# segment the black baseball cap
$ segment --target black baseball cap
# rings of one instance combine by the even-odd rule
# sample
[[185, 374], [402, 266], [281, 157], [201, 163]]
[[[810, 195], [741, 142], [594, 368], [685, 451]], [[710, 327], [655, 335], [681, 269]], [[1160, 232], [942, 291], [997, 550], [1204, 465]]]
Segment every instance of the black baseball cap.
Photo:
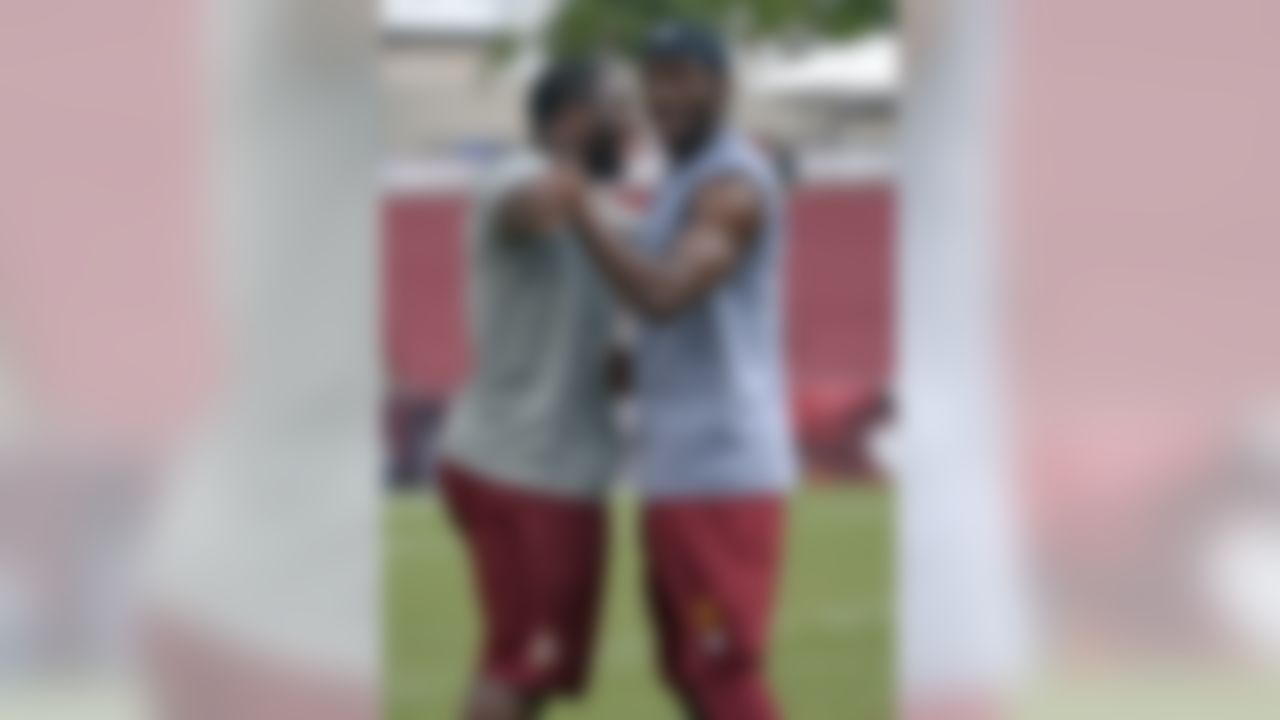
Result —
[[680, 21], [670, 21], [658, 25], [648, 36], [642, 49], [641, 58], [645, 63], [666, 60], [684, 60], [696, 62], [719, 74], [727, 74], [730, 70], [729, 54], [725, 44], [718, 32], [699, 24]]

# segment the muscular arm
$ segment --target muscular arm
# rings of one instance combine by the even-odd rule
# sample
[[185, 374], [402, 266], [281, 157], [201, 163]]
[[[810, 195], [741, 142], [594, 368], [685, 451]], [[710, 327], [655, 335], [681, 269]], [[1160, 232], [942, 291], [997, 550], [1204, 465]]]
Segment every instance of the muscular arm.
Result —
[[758, 234], [761, 213], [758, 194], [748, 181], [728, 176], [705, 187], [696, 199], [686, 225], [671, 256], [661, 259], [651, 259], [632, 250], [609, 224], [597, 215], [583, 201], [574, 205], [573, 222], [588, 250], [627, 305], [647, 319], [659, 321], [670, 319], [700, 300], [731, 274]]
[[503, 237], [525, 240], [549, 237], [559, 231], [565, 220], [561, 204], [556, 196], [554, 187], [539, 179], [535, 179], [528, 182], [510, 193], [502, 203], [499, 212], [499, 220], [504, 230]]

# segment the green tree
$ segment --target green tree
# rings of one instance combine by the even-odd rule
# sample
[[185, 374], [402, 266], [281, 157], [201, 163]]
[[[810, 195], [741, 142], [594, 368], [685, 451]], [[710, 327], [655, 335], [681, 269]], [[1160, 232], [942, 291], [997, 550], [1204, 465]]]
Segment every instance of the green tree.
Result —
[[734, 38], [747, 41], [768, 38], [805, 39], [846, 37], [890, 24], [893, 19], [894, 0], [565, 0], [565, 4], [553, 21], [549, 30], [550, 46], [561, 53], [580, 53], [633, 48], [658, 22], [674, 19], [692, 21], [720, 28]]

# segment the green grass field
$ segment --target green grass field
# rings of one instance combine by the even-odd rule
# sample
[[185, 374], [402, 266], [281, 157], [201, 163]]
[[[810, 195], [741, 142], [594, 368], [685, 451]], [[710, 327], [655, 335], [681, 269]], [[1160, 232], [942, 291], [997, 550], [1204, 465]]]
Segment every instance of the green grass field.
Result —
[[[891, 716], [892, 654], [891, 499], [884, 490], [844, 487], [807, 490], [796, 497], [792, 509], [788, 572], [776, 628], [773, 673], [788, 720], [886, 720]], [[386, 719], [391, 720], [452, 720], [470, 668], [475, 622], [462, 552], [435, 500], [426, 494], [406, 494], [391, 498], [385, 522], [387, 557]], [[550, 720], [676, 720], [679, 716], [656, 679], [641, 596], [634, 502], [617, 501], [607, 606], [592, 690], [584, 700], [555, 707]]]

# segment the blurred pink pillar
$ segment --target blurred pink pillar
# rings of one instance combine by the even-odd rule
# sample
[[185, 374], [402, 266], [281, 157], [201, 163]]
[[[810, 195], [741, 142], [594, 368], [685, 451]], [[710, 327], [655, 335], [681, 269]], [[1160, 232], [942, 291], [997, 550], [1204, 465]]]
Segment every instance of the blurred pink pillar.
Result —
[[7, 430], [0, 426], [0, 444], [91, 445], [112, 452], [162, 454], [206, 396], [217, 364], [207, 274], [202, 178], [204, 85], [199, 81], [199, 48], [202, 42], [198, 2], [127, 1], [89, 4], [6, 3], [0, 9], [0, 150], [0, 299], [0, 368], [7, 397], [0, 399], [0, 416], [11, 415]]
[[[1094, 607], [1092, 618], [1059, 606], [1045, 612], [1049, 660], [1070, 662], [1070, 644], [1084, 636], [1095, 647], [1093, 663], [1122, 665], [1159, 619], [1162, 662], [1215, 664], [1196, 634], [1224, 620], [1202, 606], [1211, 589], [1200, 573], [1208, 539], [1194, 530], [1214, 522], [1212, 507], [1244, 502], [1228, 481], [1245, 461], [1238, 455], [1280, 404], [1280, 283], [1280, 205], [1275, 202], [1280, 97], [1275, 80], [1277, 4], [1237, 0], [1204, 7], [1188, 2], [1033, 2], [1017, 8], [1011, 58], [1010, 110], [1005, 139], [1012, 339], [1020, 423], [1017, 461], [1029, 495], [1029, 524], [1036, 532], [1039, 571], [1065, 589], [1070, 565], [1081, 569], [1069, 590], [1089, 598], [1154, 597], [1134, 612]], [[1170, 589], [1169, 576], [1184, 578]]]
[[[1177, 572], [1195, 574], [1194, 537], [1155, 534], [1170, 507], [1213, 494], [1202, 471], [1278, 402], [1280, 334], [1273, 316], [1279, 304], [1280, 209], [1273, 197], [1280, 152], [1273, 133], [1280, 112], [1272, 31], [1280, 15], [1274, 3], [1240, 1], [1217, 4], [1043, 0], [1023, 3], [954, 0], [946, 3], [908, 3], [915, 41], [904, 161], [904, 275], [902, 579], [903, 707], [921, 717], [988, 717], [1030, 671], [1071, 659], [1065, 619], [1044, 604], [1028, 605], [1023, 567], [1048, 577], [1060, 570], [1042, 551], [1049, 542], [1084, 566], [1109, 569], [1085, 589], [1105, 598], [1160, 581], [1140, 562], [1117, 573], [1112, 561], [1148, 546]], [[1112, 621], [1089, 663], [1108, 667], [1127, 663], [1106, 653], [1124, 645], [1129, 627]], [[1018, 652], [1034, 634], [1013, 632], [1027, 615], [1037, 618], [1035, 654]], [[1141, 626], [1163, 608], [1149, 602], [1126, 619]], [[1200, 472], [1200, 494], [1179, 496]], [[1125, 717], [1148, 716], [1132, 706]]]

